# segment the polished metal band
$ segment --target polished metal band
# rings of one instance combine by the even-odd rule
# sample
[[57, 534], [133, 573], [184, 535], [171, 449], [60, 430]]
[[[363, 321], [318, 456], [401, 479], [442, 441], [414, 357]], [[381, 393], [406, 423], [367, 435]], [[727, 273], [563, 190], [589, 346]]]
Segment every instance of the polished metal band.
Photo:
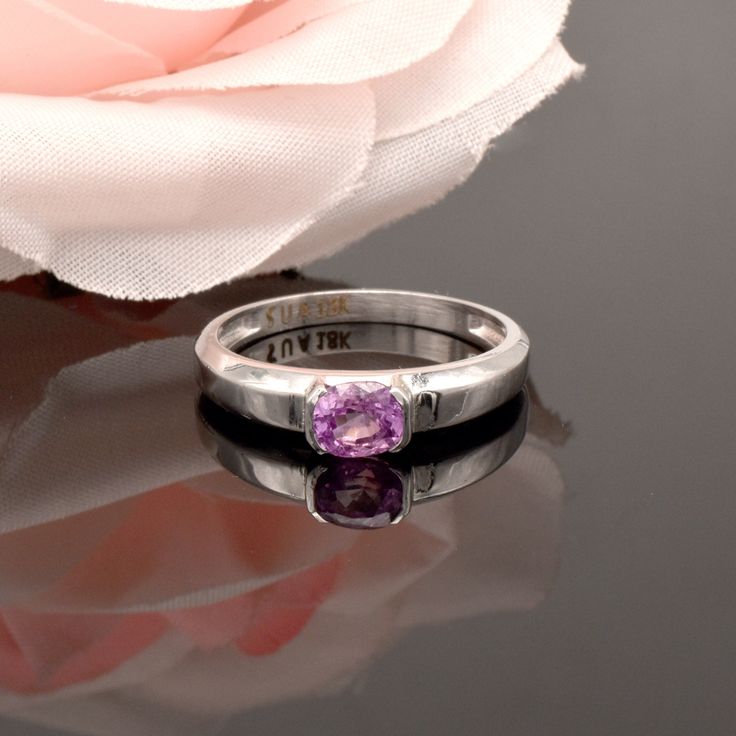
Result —
[[[526, 378], [530, 342], [520, 326], [498, 311], [474, 303], [444, 296], [406, 291], [360, 289], [317, 292], [268, 299], [229, 311], [208, 324], [197, 341], [195, 349], [199, 367], [199, 381], [203, 392], [219, 405], [237, 413], [274, 426], [306, 433], [310, 441], [310, 411], [323, 388], [347, 382], [372, 381], [388, 386], [404, 404], [407, 426], [400, 448], [407, 444], [412, 433], [458, 424], [490, 411], [518, 393]], [[276, 350], [264, 361], [247, 356], [248, 347], [289, 330], [304, 328], [306, 341], [311, 327], [355, 323], [375, 323], [423, 328], [450, 335], [474, 347], [465, 358], [432, 365], [411, 365], [391, 370], [317, 370], [313, 368], [279, 364]], [[313, 340], [303, 352], [316, 350]], [[411, 352], [410, 344], [403, 351]]]

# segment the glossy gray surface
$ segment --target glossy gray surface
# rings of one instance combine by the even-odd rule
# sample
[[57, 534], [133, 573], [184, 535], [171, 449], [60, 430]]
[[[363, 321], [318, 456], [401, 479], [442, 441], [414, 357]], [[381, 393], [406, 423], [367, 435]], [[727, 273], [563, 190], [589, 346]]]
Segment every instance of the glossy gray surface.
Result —
[[[734, 361], [736, 182], [734, 47], [736, 20], [732, 0], [586, 1], [575, 4], [564, 39], [574, 55], [588, 64], [587, 77], [549, 101], [500, 143], [469, 184], [432, 210], [381, 232], [331, 260], [309, 268], [311, 275], [355, 285], [435, 290], [497, 306], [523, 323], [534, 345], [532, 377], [544, 402], [572, 424], [569, 438], [551, 415], [539, 410], [530, 440], [492, 483], [419, 508], [386, 543], [383, 532], [369, 532], [340, 552], [340, 577], [320, 566], [324, 590], [305, 577], [300, 609], [311, 603], [317, 613], [274, 654], [264, 654], [265, 642], [242, 641], [248, 656], [221, 658], [222, 643], [243, 634], [234, 621], [259, 621], [251, 609], [205, 620], [169, 617], [167, 633], [200, 642], [187, 656], [188, 670], [173, 665], [175, 648], [153, 649], [122, 686], [86, 672], [101, 694], [95, 699], [71, 693], [50, 707], [27, 695], [0, 699], [2, 736], [33, 736], [69, 730], [97, 734], [400, 734], [665, 736], [731, 736], [736, 730], [736, 609], [735, 380]], [[140, 504], [151, 523], [168, 521], [183, 538], [173, 561], [142, 531], [129, 544], [166, 569], [137, 588], [114, 566], [66, 582], [67, 607], [92, 599], [99, 608], [126, 601], [131, 588], [150, 601], [166, 579], [205, 588], [210, 575], [226, 585], [217, 565], [189, 554], [185, 506], [168, 507]], [[94, 355], [155, 335], [190, 334], [212, 306], [232, 306], [218, 294], [178, 305], [135, 328], [108, 305], [83, 350], [69, 337], [52, 345], [52, 359], [36, 344], [26, 353], [49, 371]], [[3, 602], [31, 581], [36, 592], [60, 555], [83, 544], [80, 529], [62, 527], [52, 541], [0, 539]], [[66, 503], [77, 486], [144, 472], [109, 455], [109, 475], [74, 456], [84, 445], [63, 437], [43, 457], [61, 458], [55, 475], [44, 464], [45, 502]], [[184, 426], [190, 409], [186, 371], [175, 373], [187, 351], [167, 344], [145, 370], [164, 366], [182, 388], [163, 403], [170, 427]], [[150, 425], [160, 413], [147, 413], [160, 384], [139, 401], [127, 394], [90, 428], [87, 444], [131, 414]], [[236, 520], [245, 528], [246, 548], [264, 538], [229, 506], [223, 508], [221, 566], [235, 568]], [[11, 419], [22, 403], [41, 400], [43, 383], [13, 378], [6, 386], [5, 412]], [[22, 632], [56, 663], [64, 660], [64, 626], [45, 639], [30, 623]], [[3, 629], [2, 687], [28, 682]], [[315, 546], [311, 531], [289, 517], [296, 549], [279, 551], [284, 567]], [[29, 314], [4, 300], [5, 339], [24, 334]], [[172, 467], [186, 459], [186, 475], [200, 471], [194, 444], [184, 456], [173, 455]], [[290, 594], [283, 590], [261, 603], [282, 615]], [[67, 410], [55, 419], [68, 435], [79, 414]], [[20, 503], [4, 488], [2, 515]], [[9, 360], [1, 369], [14, 377], [21, 361]], [[350, 580], [348, 594], [337, 595], [338, 580]], [[125, 446], [123, 434], [114, 436], [113, 449]], [[27, 568], [29, 549], [39, 562]], [[104, 513], [96, 528], [112, 523]]]

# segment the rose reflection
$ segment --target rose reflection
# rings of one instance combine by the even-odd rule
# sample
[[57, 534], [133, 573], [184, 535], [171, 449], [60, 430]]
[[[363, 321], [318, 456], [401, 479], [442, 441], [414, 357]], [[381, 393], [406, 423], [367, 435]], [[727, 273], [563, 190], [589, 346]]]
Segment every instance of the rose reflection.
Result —
[[[282, 290], [311, 289], [315, 284], [277, 279], [246, 282], [139, 314], [126, 313], [118, 304], [87, 295], [72, 295], [49, 301], [30, 294], [0, 293], [6, 327], [2, 335], [4, 401], [0, 443], [0, 708], [14, 717], [91, 733], [106, 733], [113, 714], [118, 733], [200, 733], [208, 720], [258, 705], [334, 688], [361, 669], [404, 628], [502, 610], [526, 609], [538, 603], [554, 580], [557, 563], [558, 520], [563, 485], [543, 437], [531, 435], [502, 470], [460, 493], [415, 507], [404, 523], [365, 535], [314, 522], [301, 505], [255, 490], [219, 468], [200, 444], [192, 416], [191, 337], [210, 317], [230, 306]], [[26, 351], [28, 334], [37, 335]]]

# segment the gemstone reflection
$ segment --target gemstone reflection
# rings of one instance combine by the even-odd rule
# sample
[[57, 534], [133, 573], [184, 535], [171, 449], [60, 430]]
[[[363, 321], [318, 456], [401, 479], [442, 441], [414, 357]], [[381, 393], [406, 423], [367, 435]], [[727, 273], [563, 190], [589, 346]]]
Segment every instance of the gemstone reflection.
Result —
[[314, 510], [324, 520], [340, 526], [356, 529], [370, 529], [386, 527], [399, 517], [403, 510], [403, 484], [401, 478], [382, 460], [370, 459], [347, 459], [333, 462], [317, 477], [314, 488]]

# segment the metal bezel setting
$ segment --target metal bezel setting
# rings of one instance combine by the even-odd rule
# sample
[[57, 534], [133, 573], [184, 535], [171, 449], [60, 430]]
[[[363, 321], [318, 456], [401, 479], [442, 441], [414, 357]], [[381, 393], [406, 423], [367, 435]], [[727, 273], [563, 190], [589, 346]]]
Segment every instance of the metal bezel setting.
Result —
[[322, 376], [317, 376], [305, 395], [303, 421], [304, 433], [308, 443], [318, 454], [327, 454], [326, 450], [321, 446], [314, 432], [313, 419], [315, 407], [317, 403], [330, 387], [351, 383], [363, 383], [368, 382], [379, 383], [389, 389], [390, 394], [401, 404], [404, 420], [401, 440], [396, 446], [387, 452], [394, 453], [398, 452], [405, 448], [411, 440], [413, 432], [413, 402], [411, 394], [407, 389], [400, 376], [393, 375], [389, 380], [382, 380], [372, 375], [357, 375], [349, 380], [332, 380], [328, 377]]

